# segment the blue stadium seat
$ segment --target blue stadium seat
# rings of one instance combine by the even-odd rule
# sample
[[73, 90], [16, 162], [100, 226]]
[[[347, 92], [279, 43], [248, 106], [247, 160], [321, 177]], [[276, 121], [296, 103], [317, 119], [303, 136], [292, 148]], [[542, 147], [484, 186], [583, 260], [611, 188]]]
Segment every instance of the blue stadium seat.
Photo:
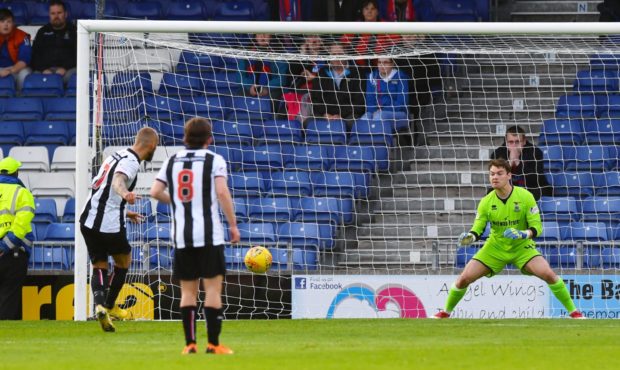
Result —
[[249, 217], [252, 221], [273, 222], [283, 222], [290, 221], [292, 212], [288, 198], [284, 197], [265, 197], [263, 198], [257, 198], [253, 199], [248, 202], [249, 212]]
[[[46, 25], [49, 21], [49, 5], [45, 2], [31, 1], [28, 2], [29, 14], [29, 25]], [[69, 4], [65, 2], [66, 7], [68, 12], [71, 13], [69, 8], [73, 8]], [[69, 14], [68, 18], [71, 18]]]
[[595, 174], [601, 176], [594, 177], [595, 192], [597, 196], [620, 196], [620, 172], [616, 171], [611, 171], [601, 174]]
[[35, 198], [35, 215], [32, 222], [37, 223], [45, 223], [49, 224], [57, 222], [57, 209], [55, 200], [51, 198]]
[[[235, 72], [215, 71], [217, 72], [206, 72], [201, 74], [204, 85], [204, 90], [207, 95], [221, 95], [228, 96], [237, 94], [241, 90], [240, 77], [239, 73]], [[257, 118], [257, 114], [248, 114], [248, 118]], [[262, 101], [267, 100], [264, 98], [259, 99], [257, 98], [250, 98], [253, 99], [257, 99]], [[270, 107], [269, 110], [264, 112], [270, 112]], [[253, 104], [251, 100], [249, 104]], [[239, 115], [240, 119], [243, 115]]]
[[[67, 84], [67, 87], [65, 91], [65, 96], [70, 97], [75, 97], [77, 93], [77, 72], [70, 77], [70, 78]], [[92, 81], [90, 84], [91, 90], [92, 88]]]
[[139, 109], [143, 103], [135, 96], [120, 96], [116, 97], [104, 97], [101, 102], [103, 112], [103, 118], [104, 122], [113, 122], [118, 125], [121, 125], [128, 121], [136, 121], [144, 115], [144, 109]]
[[203, 89], [203, 82], [201, 76], [198, 74], [191, 73], [187, 74], [182, 74], [169, 72], [165, 72], [162, 77], [158, 92], [160, 95], [167, 96], [191, 96], [202, 95]]
[[62, 218], [62, 222], [65, 223], [70, 223], [75, 221], [76, 206], [75, 199], [74, 197], [70, 197], [65, 204], [63, 213]]
[[239, 167], [241, 159], [240, 157], [241, 153], [241, 149], [233, 146], [232, 147], [221, 145], [213, 145], [208, 148], [217, 154], [221, 155], [227, 163], [229, 171], [235, 171]]
[[597, 120], [587, 120], [584, 122], [585, 140], [588, 145], [614, 145], [620, 141], [620, 119], [601, 119]]
[[203, 3], [199, 0], [178, 0], [180, 1], [170, 2], [168, 6], [166, 19], [171, 20], [204, 20], [207, 18], [204, 10]]
[[242, 152], [241, 165], [244, 170], [270, 170], [283, 168], [285, 162], [289, 161], [292, 155], [293, 147], [288, 145], [266, 144], [250, 148], [246, 147]]
[[315, 172], [311, 172], [310, 179], [313, 186], [313, 195], [318, 196], [350, 197], [355, 197], [356, 183], [356, 174], [349, 172], [328, 172], [319, 171]]
[[317, 270], [318, 266], [318, 250], [312, 248], [300, 249], [295, 249], [292, 251], [293, 255], [292, 257], [293, 267], [294, 270]]
[[346, 126], [343, 120], [312, 119], [310, 119], [306, 124], [306, 128], [305, 132], [306, 136], [306, 142], [309, 144], [322, 144], [329, 145], [346, 144]]
[[580, 119], [591, 118], [596, 117], [596, 111], [595, 96], [587, 94], [580, 94], [578, 95], [565, 95], [560, 97], [556, 109], [556, 116], [564, 118], [564, 117]]
[[245, 196], [260, 196], [266, 192], [266, 188], [262, 173], [258, 172], [244, 172], [239, 173], [230, 173], [228, 176], [228, 182], [232, 195], [236, 197]]
[[609, 238], [606, 224], [602, 222], [572, 222], [568, 228], [564, 240], [599, 241], [607, 241]]
[[227, 246], [224, 251], [226, 266], [227, 270], [241, 270], [245, 269], [244, 260], [245, 255], [250, 248], [227, 247]]
[[214, 141], [217, 145], [234, 144], [251, 146], [253, 141], [251, 124], [249, 122], [239, 121], [212, 121], [212, 132]]
[[142, 19], [157, 20], [162, 19], [163, 10], [161, 4], [157, 1], [141, 1], [137, 2], [128, 2], [123, 5], [123, 15], [126, 17], [136, 19]]
[[15, 80], [13, 76], [14, 75], [8, 75], [8, 76], [0, 78], [0, 97], [3, 98], [11, 98], [15, 96], [16, 92], [16, 87]]
[[172, 222], [171, 214], [172, 210], [171, 206], [168, 204], [160, 202], [158, 202], [156, 207], [155, 220], [158, 223], [168, 223]]
[[68, 256], [68, 249], [64, 247], [49, 247], [35, 246], [32, 250], [29, 262], [29, 268], [33, 270], [70, 270], [70, 264]]
[[547, 180], [554, 189], [554, 195], [560, 197], [564, 196], [573, 197], [580, 197], [591, 196], [594, 194], [592, 173], [585, 173], [566, 172], [564, 173], [558, 173], [546, 174]]
[[133, 205], [129, 204], [125, 204], [128, 211], [136, 212], [141, 215], [145, 218], [145, 222], [152, 222], [154, 218], [150, 199], [148, 197], [144, 198], [139, 198]]
[[[88, 3], [90, 4], [85, 4], [81, 7], [81, 11], [78, 15], [74, 9], [73, 13], [73, 19], [96, 19], [96, 7], [94, 3]], [[116, 3], [110, 0], [106, 0], [105, 4], [104, 13], [104, 18], [116, 18], [120, 15], [118, 7]]]
[[595, 54], [590, 57], [590, 62], [591, 68], [596, 68], [618, 70], [620, 66], [620, 55], [612, 54], [606, 54], [602, 53], [600, 54]]
[[262, 245], [266, 243], [276, 243], [276, 238], [274, 224], [270, 223], [255, 223], [251, 222], [249, 223], [243, 223], [238, 225], [239, 230], [241, 235], [241, 241], [248, 243], [256, 243]]
[[436, 17], [436, 21], [451, 22], [459, 21], [460, 22], [476, 22], [480, 19], [477, 14], [477, 5], [475, 0], [432, 0], [432, 7]]
[[18, 121], [4, 121], [0, 126], [0, 146], [5, 156], [9, 153], [9, 151], [12, 146], [21, 146], [24, 142], [25, 138], [24, 133], [23, 123]]
[[4, 100], [4, 110], [2, 114], [2, 121], [20, 120], [24, 121], [35, 120], [43, 120], [43, 106], [42, 101], [38, 98], [9, 98]]
[[576, 265], [577, 257], [577, 253], [575, 247], [564, 247], [546, 246], [541, 248], [540, 248], [543, 255], [547, 260], [552, 268], [574, 268]]
[[293, 221], [310, 222], [320, 222], [338, 224], [342, 224], [343, 222], [340, 199], [328, 197], [305, 197], [297, 200], [297, 205], [294, 204], [295, 200], [292, 200], [292, 206], [297, 212]]
[[478, 247], [459, 247], [456, 252], [455, 263], [455, 267], [460, 268], [465, 267], [465, 266], [473, 256], [477, 253], [480, 248]]
[[620, 268], [620, 248], [616, 247], [606, 248], [602, 249], [601, 256], [602, 267], [605, 269], [611, 268], [616, 269]]
[[133, 96], [139, 93], [152, 93], [153, 89], [151, 76], [149, 72], [123, 71], [114, 75], [110, 89], [111, 96], [117, 96], [121, 97], [128, 96]]
[[[577, 171], [600, 172], [613, 169], [617, 163], [617, 159], [612, 157], [610, 154], [607, 146], [598, 146], [594, 145], [592, 146], [577, 146], [575, 149], [575, 156], [573, 160], [569, 160], [565, 168], [567, 171]], [[565, 157], [565, 161], [570, 158]]]
[[22, 25], [26, 25], [30, 22], [29, 18], [28, 5], [20, 1], [10, 1], [2, 3], [2, 8], [10, 9], [13, 14], [13, 21], [16, 26]]
[[172, 269], [173, 262], [174, 258], [174, 247], [170, 245], [164, 245], [166, 246], [152, 247], [149, 248], [149, 269], [163, 269], [168, 270]]
[[269, 120], [273, 118], [272, 109], [272, 104], [269, 98], [241, 97], [233, 97], [233, 109], [227, 118], [230, 120]]
[[353, 199], [349, 198], [341, 198], [343, 199], [339, 199], [339, 204], [342, 220], [343, 223], [347, 225], [353, 223], [354, 217], [353, 219], [354, 214], [353, 209], [354, 208]]
[[208, 118], [211, 120], [221, 120], [228, 115], [228, 113], [232, 104], [230, 97], [221, 95], [219, 96], [197, 96], [184, 98], [182, 102], [182, 109], [185, 114], [191, 116], [199, 116]]
[[588, 197], [582, 201], [582, 205], [583, 221], [604, 222], [608, 223], [613, 222], [620, 222], [620, 197], [603, 197], [595, 196], [593, 197]]
[[568, 161], [574, 161], [575, 157], [575, 148], [571, 146], [551, 145], [553, 146], [541, 147], [543, 155], [543, 165], [546, 171], [553, 172], [560, 172], [564, 170], [564, 167]]
[[165, 244], [172, 242], [171, 239], [171, 223], [158, 223], [156, 224], [147, 224], [146, 234], [144, 240], [147, 242], [151, 243], [151, 245], [156, 244], [160, 247], [162, 243]]
[[299, 197], [300, 196], [308, 196], [312, 194], [312, 189], [310, 177], [308, 173], [303, 171], [286, 170], [281, 172], [272, 173], [271, 176], [269, 188], [271, 193], [277, 196], [281, 196], [283, 195]]
[[543, 196], [539, 201], [539, 206], [541, 214], [543, 220], [548, 221], [580, 221], [581, 217], [575, 198], [571, 197], [551, 197]]
[[604, 94], [602, 95], [598, 95], [596, 100], [597, 108], [597, 116], [601, 118], [620, 118], [620, 95], [613, 94]]
[[288, 265], [289, 260], [288, 255], [289, 253], [287, 249], [281, 248], [269, 248], [273, 258], [272, 263], [271, 271], [278, 271], [289, 270], [289, 263]]
[[[247, 198], [241, 197], [233, 197], [233, 202], [235, 213], [237, 220], [237, 222], [242, 223], [247, 222], [249, 217], [248, 202]], [[226, 218], [222, 216], [222, 221], [227, 222]]]
[[387, 148], [383, 147], [351, 146], [335, 146], [334, 153], [335, 163], [331, 169], [335, 170], [350, 171], [376, 172], [378, 170], [387, 170], [387, 165], [389, 165], [387, 157]]
[[64, 97], [62, 98], [52, 98], [44, 100], [45, 116], [45, 120], [50, 121], [76, 121], [76, 98], [70, 97]]
[[298, 143], [303, 142], [303, 130], [301, 122], [297, 120], [271, 120], [263, 122], [258, 122], [252, 125], [254, 136], [259, 142]]
[[176, 66], [176, 73], [189, 73], [193, 72], [202, 74], [206, 72], [221, 71], [231, 69], [232, 66], [236, 66], [236, 62], [234, 59], [210, 54], [204, 54], [193, 51], [183, 51], [180, 55], [179, 60]]
[[382, 145], [393, 146], [392, 126], [387, 121], [375, 120], [358, 120], [353, 124], [350, 138], [348, 144], [351, 145]]
[[278, 229], [278, 241], [281, 242], [289, 243], [295, 248], [299, 248], [314, 247], [322, 249], [330, 249], [333, 244], [333, 227], [329, 225], [313, 223], [295, 222], [287, 222], [280, 225]]
[[25, 78], [21, 94], [24, 97], [60, 97], [64, 95], [64, 88], [63, 77], [55, 73], [51, 74], [31, 73]]
[[333, 167], [334, 160], [333, 147], [329, 146], [309, 145], [299, 145], [294, 147], [294, 151], [293, 155], [288, 162], [284, 163], [286, 168], [292, 168], [302, 170], [327, 170]]
[[143, 105], [140, 109], [145, 111], [147, 116], [148, 116], [152, 119], [159, 121], [178, 121], [183, 120], [181, 100], [177, 98], [158, 96], [150, 96], [145, 98]]
[[[68, 144], [68, 135], [69, 135], [67, 122], [61, 121], [31, 121], [27, 122], [24, 122], [24, 130], [25, 140], [24, 145], [55, 145], [55, 146]], [[53, 154], [52, 150], [49, 154]]]
[[539, 146], [558, 145], [578, 145], [582, 143], [584, 136], [582, 126], [582, 121], [577, 119], [550, 119], [544, 121], [539, 137]]
[[56, 241], [69, 242], [74, 243], [75, 239], [75, 227], [74, 223], [51, 223], [48, 227], [43, 241]]
[[573, 87], [575, 91], [583, 92], [589, 92], [591, 93], [596, 92], [619, 91], [620, 87], [618, 75], [618, 72], [604, 69], [591, 69], [587, 70], [578, 71]]
[[535, 241], [538, 243], [543, 243], [547, 241], [557, 241], [561, 240], [561, 231], [558, 222], [542, 222], [542, 233], [536, 236]]
[[254, 8], [253, 4], [249, 1], [229, 1], [220, 3], [216, 6], [213, 18], [214, 20], [225, 21], [249, 21], [254, 20]]

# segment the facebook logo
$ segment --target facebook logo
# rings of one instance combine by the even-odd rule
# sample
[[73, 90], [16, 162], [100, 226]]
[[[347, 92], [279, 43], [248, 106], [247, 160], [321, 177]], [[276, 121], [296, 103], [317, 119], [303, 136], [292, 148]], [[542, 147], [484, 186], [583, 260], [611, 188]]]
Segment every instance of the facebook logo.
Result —
[[306, 278], [297, 277], [296, 279], [295, 277], [295, 288], [298, 289], [306, 289]]

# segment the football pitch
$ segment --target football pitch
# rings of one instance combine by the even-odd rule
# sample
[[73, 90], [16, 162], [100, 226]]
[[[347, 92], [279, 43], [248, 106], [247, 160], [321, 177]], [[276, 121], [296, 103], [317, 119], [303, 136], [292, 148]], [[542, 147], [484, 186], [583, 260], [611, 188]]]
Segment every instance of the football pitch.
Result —
[[[181, 322], [116, 322], [117, 333], [103, 333], [97, 322], [33, 321], [0, 322], [0, 342], [2, 350], [1, 369], [103, 369], [107, 370], [144, 369], [387, 369], [620, 369], [619, 345], [620, 341], [620, 320], [570, 320], [566, 319], [520, 320], [406, 320], [400, 319], [340, 320], [279, 320], [225, 321], [222, 341], [237, 352], [231, 356], [215, 356], [202, 353], [186, 356], [180, 354], [184, 343]], [[198, 321], [198, 345], [203, 350], [206, 343], [204, 321]]]

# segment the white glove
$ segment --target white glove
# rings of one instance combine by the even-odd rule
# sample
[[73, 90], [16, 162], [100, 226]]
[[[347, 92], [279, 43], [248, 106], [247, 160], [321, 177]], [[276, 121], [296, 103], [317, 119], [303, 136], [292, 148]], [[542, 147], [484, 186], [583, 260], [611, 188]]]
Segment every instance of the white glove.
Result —
[[469, 232], [464, 232], [459, 236], [458, 240], [458, 244], [462, 246], [466, 246], [471, 244], [475, 242], [476, 241], [476, 237], [473, 233]]

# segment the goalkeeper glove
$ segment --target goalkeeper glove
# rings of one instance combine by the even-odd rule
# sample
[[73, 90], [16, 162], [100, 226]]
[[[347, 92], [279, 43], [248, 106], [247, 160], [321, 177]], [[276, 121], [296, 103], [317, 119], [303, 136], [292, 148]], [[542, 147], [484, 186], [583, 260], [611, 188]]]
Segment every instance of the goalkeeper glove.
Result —
[[476, 241], [476, 237], [473, 233], [469, 232], [464, 232], [459, 236], [458, 240], [458, 244], [462, 246], [470, 245]]
[[527, 239], [528, 235], [527, 231], [518, 230], [514, 228], [508, 228], [510, 229], [506, 229], [503, 235], [505, 238], [514, 239], [512, 240], [523, 239]]

